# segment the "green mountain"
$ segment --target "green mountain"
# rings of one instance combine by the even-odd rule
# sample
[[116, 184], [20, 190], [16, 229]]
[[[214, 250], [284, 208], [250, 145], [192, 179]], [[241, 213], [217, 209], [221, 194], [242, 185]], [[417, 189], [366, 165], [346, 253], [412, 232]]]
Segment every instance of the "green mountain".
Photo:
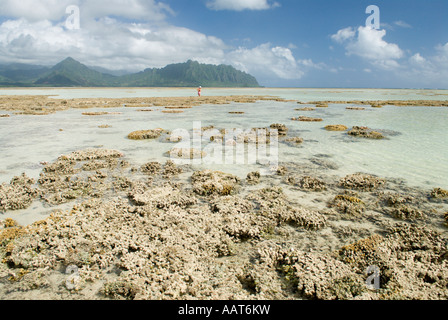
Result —
[[77, 87], [98, 87], [111, 86], [117, 78], [111, 75], [101, 73], [90, 69], [79, 62], [71, 58], [67, 58], [55, 66], [45, 75], [33, 83], [36, 85], [64, 87], [74, 86]]
[[189, 60], [185, 63], [173, 64], [160, 69], [156, 68], [148, 69], [138, 73], [119, 76], [110, 71], [100, 68], [90, 68], [71, 58], [68, 58], [51, 68], [36, 66], [16, 65], [0, 66], [0, 86], [25, 86], [78, 87], [194, 87], [198, 86], [215, 87], [259, 87], [256, 78], [231, 66], [223, 65], [208, 65]]
[[0, 65], [0, 85], [15, 85], [13, 84], [25, 86], [26, 84], [31, 85], [38, 79], [51, 69], [44, 66], [23, 64], [19, 63], [15, 63], [8, 65]]
[[147, 69], [143, 72], [131, 75], [121, 77], [122, 83], [128, 86], [138, 87], [140, 86], [173, 87], [193, 87], [197, 86], [216, 87], [259, 87], [258, 81], [252, 76], [244, 72], [238, 70], [231, 66], [223, 65], [208, 65], [189, 60], [187, 63], [172, 64], [160, 69]]

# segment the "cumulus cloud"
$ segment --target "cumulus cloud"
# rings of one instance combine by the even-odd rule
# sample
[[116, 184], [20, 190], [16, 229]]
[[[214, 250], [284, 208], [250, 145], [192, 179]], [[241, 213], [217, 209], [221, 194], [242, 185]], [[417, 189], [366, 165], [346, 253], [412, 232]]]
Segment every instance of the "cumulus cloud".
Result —
[[218, 10], [232, 10], [236, 11], [251, 10], [265, 10], [273, 8], [280, 6], [279, 2], [272, 2], [268, 0], [209, 0], [206, 4], [209, 9], [220, 11]]
[[126, 23], [107, 17], [90, 23], [89, 28], [82, 28], [78, 30], [67, 30], [63, 22], [54, 23], [47, 20], [31, 22], [24, 19], [8, 20], [0, 25], [0, 62], [6, 63], [13, 62], [54, 64], [69, 56], [79, 60], [86, 64], [99, 66], [111, 69], [128, 69], [132, 71], [140, 71], [148, 67], [161, 67], [174, 62], [183, 62], [194, 57], [200, 58], [212, 56], [220, 58], [227, 47], [220, 39], [185, 28], [171, 26], [157, 27], [143, 23]]
[[346, 40], [350, 40], [354, 39], [356, 35], [356, 31], [351, 27], [347, 27], [338, 31], [337, 33], [331, 36], [331, 38], [335, 41], [339, 43], [342, 43], [346, 41]]
[[174, 13], [169, 6], [163, 3], [152, 0], [108, 0], [107, 2], [98, 0], [0, 0], [1, 12], [2, 15], [10, 18], [22, 18], [32, 22], [44, 20], [56, 21], [62, 19], [66, 16], [66, 8], [71, 5], [79, 6], [82, 14], [83, 20], [87, 20], [111, 16], [118, 16], [130, 19], [137, 19], [147, 21], [159, 21], [165, 18], [167, 13]]
[[408, 79], [414, 83], [417, 83], [421, 86], [440, 88], [444, 88], [448, 87], [448, 42], [444, 45], [439, 45], [435, 48], [436, 52], [434, 56], [423, 57], [419, 52], [409, 58], [409, 66], [402, 73], [402, 77]]
[[288, 48], [276, 46], [274, 48], [270, 43], [266, 43], [251, 49], [241, 47], [228, 53], [226, 57], [226, 61], [244, 71], [259, 75], [259, 76], [264, 77], [275, 75], [278, 78], [291, 80], [294, 79], [300, 79], [304, 74], [295, 58], [294, 57], [292, 51]]
[[378, 30], [368, 27], [361, 26], [356, 31], [351, 27], [339, 30], [337, 33], [331, 36], [332, 40], [344, 45], [348, 56], [354, 55], [358, 56], [383, 69], [392, 69], [397, 68], [400, 66], [397, 60], [403, 58], [404, 53], [397, 44], [389, 43], [383, 39], [386, 35], [386, 30]]

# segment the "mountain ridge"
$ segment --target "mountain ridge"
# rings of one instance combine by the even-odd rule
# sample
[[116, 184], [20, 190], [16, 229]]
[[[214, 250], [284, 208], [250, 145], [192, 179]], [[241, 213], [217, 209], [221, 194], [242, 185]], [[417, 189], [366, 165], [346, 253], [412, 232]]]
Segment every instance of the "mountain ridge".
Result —
[[201, 64], [196, 61], [189, 60], [184, 63], [171, 64], [161, 68], [148, 68], [141, 72], [122, 75], [113, 75], [103, 68], [89, 67], [72, 58], [68, 57], [51, 68], [39, 66], [18, 64], [6, 66], [0, 66], [0, 86], [43, 87], [193, 87], [197, 86], [220, 87], [260, 87], [256, 77], [227, 65], [219, 65]]

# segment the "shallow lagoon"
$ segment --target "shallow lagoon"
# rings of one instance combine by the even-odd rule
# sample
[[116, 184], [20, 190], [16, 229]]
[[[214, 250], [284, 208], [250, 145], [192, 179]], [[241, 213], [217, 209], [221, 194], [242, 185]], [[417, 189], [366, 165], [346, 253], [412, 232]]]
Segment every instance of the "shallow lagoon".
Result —
[[[427, 188], [448, 187], [448, 143], [447, 108], [427, 107], [404, 107], [386, 106], [380, 109], [367, 107], [364, 111], [346, 110], [347, 105], [332, 105], [328, 108], [320, 108], [312, 112], [303, 112], [294, 110], [305, 106], [292, 102], [261, 101], [254, 104], [237, 104], [193, 107], [180, 114], [163, 114], [160, 107], [151, 112], [139, 112], [134, 108], [116, 108], [106, 110], [122, 114], [90, 117], [82, 115], [85, 111], [75, 109], [44, 116], [17, 115], [1, 120], [0, 135], [0, 147], [2, 151], [0, 162], [0, 182], [7, 182], [15, 175], [25, 172], [32, 177], [37, 177], [42, 167], [39, 163], [43, 161], [51, 162], [60, 155], [91, 147], [99, 147], [117, 149], [125, 153], [128, 160], [137, 164], [167, 159], [163, 154], [172, 148], [173, 144], [151, 141], [131, 141], [125, 137], [132, 131], [159, 128], [170, 130], [181, 129], [192, 130], [195, 122], [200, 122], [202, 126], [213, 125], [217, 128], [231, 129], [236, 128], [245, 130], [255, 127], [266, 127], [273, 123], [281, 123], [289, 127], [290, 135], [303, 137], [306, 141], [298, 148], [280, 144], [279, 161], [301, 163], [323, 157], [335, 164], [338, 168], [334, 173], [342, 176], [354, 172], [366, 172], [388, 178], [404, 179], [409, 185]], [[302, 101], [321, 100], [374, 100], [405, 99], [412, 100], [436, 99], [445, 100], [448, 91], [330, 89], [207, 89], [206, 95], [270, 95]], [[192, 93], [191, 89], [127, 89], [61, 89], [1, 90], [0, 94], [53, 94], [56, 98], [170, 96], [187, 96]], [[357, 125], [385, 131], [389, 139], [380, 141], [361, 140], [353, 138], [342, 132], [328, 132], [323, 129], [328, 124], [343, 124], [349, 127]], [[229, 164], [215, 167], [243, 177], [258, 166]], [[292, 122], [291, 118], [300, 115], [324, 118], [322, 123]], [[244, 115], [230, 115], [229, 111], [245, 111]], [[105, 129], [99, 128], [100, 125], [110, 125]]]

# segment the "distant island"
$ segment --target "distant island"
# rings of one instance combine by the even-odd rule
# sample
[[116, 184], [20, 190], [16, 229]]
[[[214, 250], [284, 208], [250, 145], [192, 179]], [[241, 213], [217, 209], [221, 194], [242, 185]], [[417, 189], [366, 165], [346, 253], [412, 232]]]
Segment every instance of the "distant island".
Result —
[[256, 78], [229, 65], [209, 65], [190, 60], [184, 63], [172, 64], [162, 68], [150, 68], [138, 73], [122, 75], [113, 75], [113, 71], [86, 66], [70, 57], [52, 67], [22, 64], [0, 65], [0, 87], [194, 87], [198, 86], [211, 87], [260, 87]]

